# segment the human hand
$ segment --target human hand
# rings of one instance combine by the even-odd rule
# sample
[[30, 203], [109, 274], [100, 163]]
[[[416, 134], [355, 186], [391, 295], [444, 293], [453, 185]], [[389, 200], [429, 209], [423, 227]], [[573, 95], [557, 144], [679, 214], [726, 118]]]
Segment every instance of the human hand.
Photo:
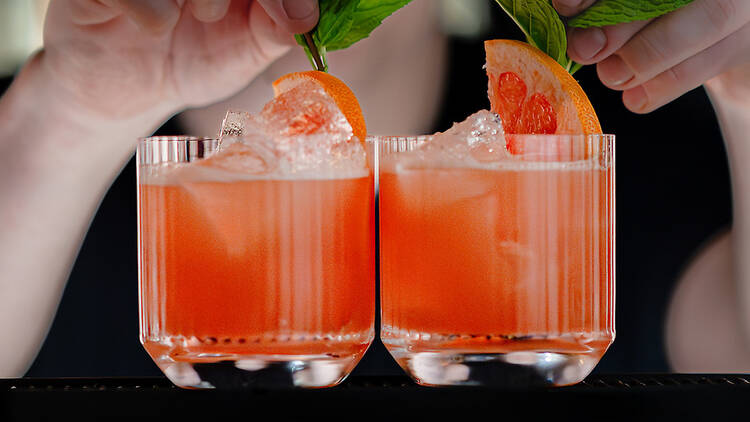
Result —
[[294, 42], [292, 34], [307, 31], [314, 27], [318, 18], [318, 0], [55, 0], [50, 3], [44, 29], [44, 51], [41, 56], [42, 67], [67, 94], [66, 99], [70, 106], [102, 119], [125, 119], [159, 110], [163, 119], [183, 108], [210, 103], [232, 94], [245, 86], [268, 65], [287, 51]]
[[[573, 28], [569, 32], [568, 55], [581, 64], [597, 64], [597, 72], [601, 81], [608, 87], [623, 92], [623, 101], [626, 107], [635, 113], [648, 113], [666, 104], [692, 89], [708, 81], [732, 85], [726, 92], [750, 92], [750, 0], [696, 0], [686, 6], [656, 19], [626, 23], [607, 27], [582, 29]], [[555, 7], [563, 16], [573, 16], [592, 5], [597, 0], [553, 0]]]

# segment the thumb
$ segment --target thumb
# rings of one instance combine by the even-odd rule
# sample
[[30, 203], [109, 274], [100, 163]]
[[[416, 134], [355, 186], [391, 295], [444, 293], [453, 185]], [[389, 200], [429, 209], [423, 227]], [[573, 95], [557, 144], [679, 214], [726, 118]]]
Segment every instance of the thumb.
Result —
[[282, 28], [288, 32], [296, 34], [308, 32], [313, 29], [318, 22], [319, 14], [318, 0], [257, 0], [269, 16]]

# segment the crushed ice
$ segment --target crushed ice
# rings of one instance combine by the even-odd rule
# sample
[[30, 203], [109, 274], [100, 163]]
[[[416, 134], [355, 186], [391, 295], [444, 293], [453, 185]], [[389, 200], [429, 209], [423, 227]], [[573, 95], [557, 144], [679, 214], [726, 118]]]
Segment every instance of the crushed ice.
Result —
[[361, 143], [352, 137], [353, 130], [346, 118], [328, 94], [314, 82], [303, 82], [269, 102], [260, 113], [254, 114], [243, 111], [229, 110], [222, 122], [218, 152], [201, 162], [201, 166], [250, 175], [278, 178], [319, 177], [345, 177], [364, 176], [368, 170], [365, 151]]
[[402, 155], [399, 159], [399, 166], [418, 167], [428, 162], [430, 166], [479, 166], [508, 159], [510, 155], [507, 149], [505, 136], [501, 119], [498, 115], [485, 109], [475, 113], [462, 122], [456, 123], [447, 131], [433, 135], [430, 140], [411, 153], [410, 159]]

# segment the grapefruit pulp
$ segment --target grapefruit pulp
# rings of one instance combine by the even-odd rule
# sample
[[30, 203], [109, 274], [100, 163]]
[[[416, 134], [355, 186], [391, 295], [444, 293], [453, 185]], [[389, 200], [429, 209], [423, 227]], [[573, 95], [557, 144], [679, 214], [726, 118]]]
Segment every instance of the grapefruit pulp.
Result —
[[[509, 152], [519, 154], [538, 149], [533, 144], [535, 138], [525, 139], [522, 144], [512, 134], [581, 134], [585, 135], [601, 133], [601, 127], [592, 105], [577, 81], [556, 61], [540, 50], [526, 43], [512, 40], [485, 40], [488, 82], [488, 95], [492, 110], [501, 117], [507, 138]], [[549, 150], [549, 145], [545, 146], [538, 146]], [[537, 138], [539, 143], [543, 138]]]

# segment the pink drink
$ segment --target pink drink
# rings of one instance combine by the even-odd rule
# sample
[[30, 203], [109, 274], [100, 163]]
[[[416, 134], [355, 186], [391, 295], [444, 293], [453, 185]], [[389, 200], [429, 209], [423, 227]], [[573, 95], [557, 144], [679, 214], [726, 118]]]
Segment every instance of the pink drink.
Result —
[[[145, 177], [139, 174], [141, 334], [144, 347], [169, 378], [178, 385], [189, 387], [221, 386], [224, 379], [248, 379], [265, 386], [276, 384], [319, 387], [337, 384], [352, 370], [374, 338], [374, 215], [372, 175], [365, 173], [350, 177], [285, 179], [259, 178], [239, 173], [200, 169], [197, 162], [166, 177]], [[212, 378], [217, 371], [224, 375]]]
[[[611, 158], [610, 139], [601, 139], [604, 149], [586, 159], [560, 151], [544, 150], [545, 156], [514, 157], [497, 165], [480, 168], [399, 166], [400, 154], [381, 155], [380, 192], [382, 339], [401, 366], [421, 384], [482, 384], [521, 378], [533, 382], [562, 385], [578, 382], [590, 372], [614, 339], [614, 171]], [[526, 142], [527, 151], [533, 150], [532, 140], [517, 136], [514, 142]], [[481, 372], [494, 371], [493, 381]]]

